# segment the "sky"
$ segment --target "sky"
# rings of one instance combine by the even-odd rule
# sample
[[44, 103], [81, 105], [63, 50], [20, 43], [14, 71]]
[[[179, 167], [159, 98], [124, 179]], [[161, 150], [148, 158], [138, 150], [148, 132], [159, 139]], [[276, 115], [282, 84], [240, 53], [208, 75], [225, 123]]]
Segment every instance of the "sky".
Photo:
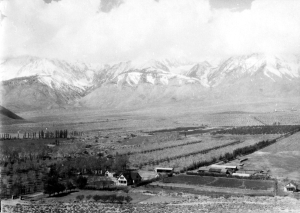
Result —
[[1, 21], [0, 26], [0, 58], [28, 55], [69, 60], [76, 60], [99, 63], [108, 63], [131, 60], [142, 60], [166, 58], [178, 58], [182, 57], [197, 61], [214, 58], [221, 58], [236, 55], [256, 53], [279, 54], [299, 54], [300, 48], [300, 0], [294, 0], [25, 0], [0, 0]]

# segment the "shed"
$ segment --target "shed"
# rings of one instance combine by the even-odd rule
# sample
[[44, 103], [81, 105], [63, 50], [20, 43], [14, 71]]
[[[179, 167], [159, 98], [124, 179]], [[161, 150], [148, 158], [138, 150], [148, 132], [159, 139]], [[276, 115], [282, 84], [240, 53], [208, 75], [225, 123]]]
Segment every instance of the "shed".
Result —
[[233, 173], [232, 176], [245, 177], [250, 177], [251, 175], [252, 174], [242, 173]]
[[227, 165], [218, 165], [214, 164], [210, 166], [211, 168], [218, 169], [226, 169], [236, 171], [238, 169], [237, 166]]
[[174, 172], [174, 168], [168, 168], [160, 167], [156, 167], [154, 171], [159, 174], [167, 174], [168, 176], [172, 176]]
[[207, 171], [214, 173], [221, 173], [222, 168], [211, 168]]
[[290, 182], [286, 185], [285, 186], [285, 191], [294, 192], [295, 192], [299, 189], [296, 187], [298, 187], [296, 183], [295, 185], [295, 183], [291, 181], [292, 182]]
[[207, 167], [200, 167], [198, 170], [199, 174], [200, 173], [208, 172], [209, 170], [209, 168]]
[[143, 180], [149, 180], [154, 179], [160, 176], [154, 171], [149, 171], [139, 170], [138, 172], [142, 179]]

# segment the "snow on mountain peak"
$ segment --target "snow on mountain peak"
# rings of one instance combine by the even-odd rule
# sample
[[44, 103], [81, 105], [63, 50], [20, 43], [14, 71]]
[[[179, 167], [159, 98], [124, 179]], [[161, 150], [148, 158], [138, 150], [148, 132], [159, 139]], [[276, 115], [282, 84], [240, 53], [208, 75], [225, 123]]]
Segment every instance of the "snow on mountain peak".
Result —
[[69, 86], [75, 87], [81, 90], [85, 90], [87, 88], [99, 86], [106, 82], [112, 82], [125, 83], [130, 86], [135, 86], [140, 83], [144, 83], [168, 85], [172, 81], [179, 85], [187, 83], [199, 83], [205, 87], [214, 87], [220, 84], [226, 79], [237, 80], [244, 77], [253, 77], [260, 72], [265, 76], [273, 81], [278, 81], [278, 77], [288, 79], [299, 78], [300, 57], [294, 56], [271, 55], [255, 53], [250, 55], [234, 56], [223, 61], [217, 66], [213, 66], [206, 61], [199, 63], [194, 63], [184, 58], [176, 58], [142, 61], [126, 61], [108, 65], [90, 64], [78, 61], [71, 63], [61, 60], [24, 56], [15, 58], [8, 58], [3, 61], [0, 66], [0, 77], [2, 81], [21, 77], [38, 76], [39, 81], [51, 87], [59, 88]]
[[89, 70], [87, 66], [83, 63], [71, 64], [67, 62], [58, 60], [47, 59], [34, 57], [19, 57], [5, 60], [0, 66], [1, 80], [3, 81], [17, 78], [34, 76], [38, 76], [39, 81], [47, 85], [52, 88], [54, 86], [57, 88], [63, 87], [67, 85], [74, 87], [77, 87], [83, 90], [87, 87], [92, 86], [92, 76], [88, 76], [85, 72]]

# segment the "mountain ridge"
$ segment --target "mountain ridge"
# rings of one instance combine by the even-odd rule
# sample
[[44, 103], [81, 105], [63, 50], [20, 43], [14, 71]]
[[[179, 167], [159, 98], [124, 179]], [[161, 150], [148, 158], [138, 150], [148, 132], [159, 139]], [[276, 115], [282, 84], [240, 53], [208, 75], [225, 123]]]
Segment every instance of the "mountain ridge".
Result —
[[143, 62], [129, 61], [110, 64], [89, 64], [81, 62], [68, 62], [56, 59], [47, 59], [29, 56], [25, 57], [9, 58], [3, 61], [0, 65], [2, 102], [11, 109], [22, 109], [22, 102], [25, 108], [29, 109], [36, 108], [42, 108], [63, 107], [69, 105], [96, 107], [122, 107], [124, 102], [126, 106], [135, 105], [146, 105], [152, 103], [161, 103], [208, 98], [208, 94], [215, 99], [232, 99], [246, 98], [254, 95], [259, 98], [270, 97], [279, 98], [288, 95], [298, 98], [300, 91], [300, 57], [294, 56], [289, 57], [283, 56], [271, 56], [263, 54], [249, 54], [251, 55], [233, 56], [221, 61], [218, 66], [212, 66], [209, 61], [197, 62], [192, 62], [186, 59], [171, 59], [151, 60]]

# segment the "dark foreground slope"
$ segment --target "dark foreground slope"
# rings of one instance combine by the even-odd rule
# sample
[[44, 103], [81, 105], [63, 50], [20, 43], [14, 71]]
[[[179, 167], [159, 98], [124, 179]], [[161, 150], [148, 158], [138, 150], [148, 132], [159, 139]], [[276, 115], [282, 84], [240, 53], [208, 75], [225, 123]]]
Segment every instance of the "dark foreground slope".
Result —
[[20, 120], [24, 120], [23, 118], [17, 115], [11, 111], [0, 105], [0, 114], [3, 116], [13, 119]]

